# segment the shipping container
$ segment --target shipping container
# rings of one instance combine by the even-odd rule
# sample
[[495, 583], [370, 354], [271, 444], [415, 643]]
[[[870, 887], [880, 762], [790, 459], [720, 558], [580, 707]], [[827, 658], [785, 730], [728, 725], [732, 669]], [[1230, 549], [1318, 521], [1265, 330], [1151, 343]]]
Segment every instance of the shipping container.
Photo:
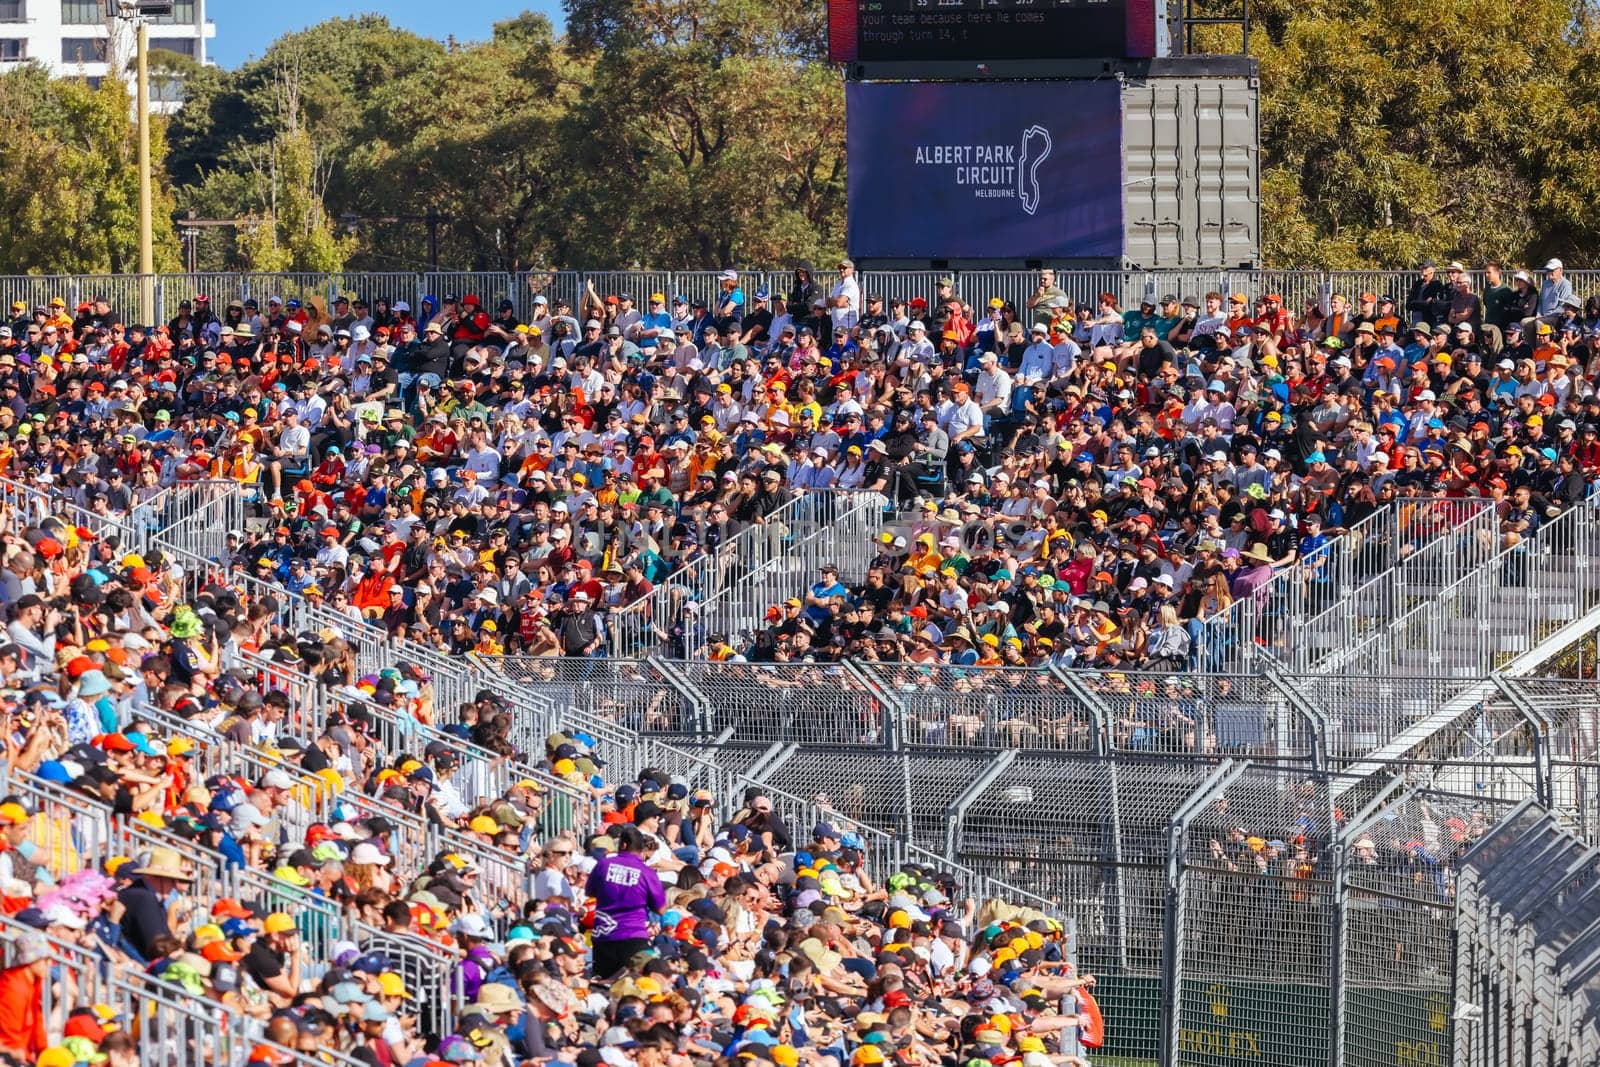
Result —
[[1258, 79], [1251, 77], [1155, 77], [1123, 81], [1124, 216], [1125, 238], [1123, 266], [1131, 269], [1254, 268], [1260, 259]]
[[[1259, 81], [1249, 57], [1182, 57], [1123, 65], [1107, 77], [965, 81], [852, 82], [847, 93], [850, 152], [850, 254], [876, 269], [1026, 270], [1043, 265], [1082, 270], [1143, 271], [1253, 269], [1260, 260]], [[1029, 138], [1042, 132], [1047, 165], [1033, 169], [1049, 181], [1030, 184], [1023, 170], [1030, 158]], [[1120, 176], [1110, 161], [1120, 154]]]

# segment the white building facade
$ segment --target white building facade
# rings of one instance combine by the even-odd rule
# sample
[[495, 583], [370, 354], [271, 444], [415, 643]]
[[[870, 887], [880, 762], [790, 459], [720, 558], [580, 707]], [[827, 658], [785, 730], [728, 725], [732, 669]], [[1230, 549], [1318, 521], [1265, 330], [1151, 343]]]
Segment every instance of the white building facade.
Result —
[[[109, 18], [105, 0], [0, 0], [0, 71], [8, 63], [36, 61], [57, 76], [87, 78], [93, 85], [108, 74], [112, 63], [125, 67], [134, 56], [134, 37], [130, 23]], [[173, 14], [149, 19], [149, 48], [179, 53], [203, 64], [208, 62], [207, 43], [215, 34], [215, 25], [206, 16], [205, 0], [175, 0]], [[152, 111], [171, 112], [181, 103], [181, 82], [159, 78], [151, 78]]]

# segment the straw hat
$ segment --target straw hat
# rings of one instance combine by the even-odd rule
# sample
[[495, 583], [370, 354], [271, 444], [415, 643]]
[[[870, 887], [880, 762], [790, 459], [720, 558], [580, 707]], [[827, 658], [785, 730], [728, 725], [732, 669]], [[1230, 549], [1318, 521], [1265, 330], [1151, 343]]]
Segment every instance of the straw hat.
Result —
[[142, 866], [134, 869], [132, 873], [143, 876], [153, 876], [169, 878], [182, 881], [194, 881], [194, 872], [183, 869], [181, 856], [175, 850], [164, 848], [151, 849], [147, 862]]
[[1245, 550], [1240, 553], [1241, 558], [1265, 564], [1272, 564], [1272, 560], [1265, 544], [1257, 542], [1252, 544]]

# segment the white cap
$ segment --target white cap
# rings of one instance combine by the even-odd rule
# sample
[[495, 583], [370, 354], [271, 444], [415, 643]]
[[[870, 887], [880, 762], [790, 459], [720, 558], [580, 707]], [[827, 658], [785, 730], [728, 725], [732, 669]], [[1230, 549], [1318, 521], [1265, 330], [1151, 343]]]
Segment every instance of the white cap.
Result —
[[737, 281], [738, 279], [737, 271], [730, 269], [723, 271], [720, 276], [720, 280], [727, 281]]
[[1496, 364], [1496, 368], [1498, 369], [1515, 370], [1515, 364], [1510, 358], [1504, 358]]
[[43, 914], [49, 924], [64, 926], [73, 930], [81, 930], [87, 926], [87, 921], [80, 915], [71, 909], [67, 904], [57, 902], [42, 910]]
[[478, 591], [477, 596], [482, 600], [491, 604], [498, 603], [498, 592], [492, 587], [487, 587]]
[[1174, 588], [1174, 580], [1170, 574], [1163, 573], [1156, 576], [1153, 583], [1163, 585], [1169, 588]]
[[355, 845], [351, 853], [349, 862], [356, 864], [387, 866], [392, 862], [391, 857], [383, 853], [371, 842], [364, 841]]
[[908, 325], [908, 330], [925, 330], [926, 328], [924, 323], [920, 320], [912, 320]]
[[1544, 265], [1543, 270], [1548, 271], [1562, 269], [1563, 265], [1562, 261], [1558, 258], [1552, 258]]
[[1418, 395], [1417, 399], [1420, 401], [1434, 401], [1437, 399], [1436, 395], [1432, 390], [1424, 389]]

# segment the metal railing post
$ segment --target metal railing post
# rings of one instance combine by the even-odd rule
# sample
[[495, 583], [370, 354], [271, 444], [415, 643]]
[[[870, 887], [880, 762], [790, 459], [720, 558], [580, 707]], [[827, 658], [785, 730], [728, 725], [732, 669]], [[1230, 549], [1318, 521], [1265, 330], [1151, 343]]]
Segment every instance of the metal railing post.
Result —
[[715, 733], [716, 710], [704, 692], [694, 685], [684, 670], [670, 661], [653, 657], [645, 657], [643, 662], [687, 702], [692, 710], [695, 733], [701, 736], [709, 736]]
[[881, 718], [880, 738], [884, 747], [891, 751], [902, 751], [907, 740], [904, 735], [906, 711], [903, 702], [896, 697], [890, 688], [883, 685], [858, 661], [848, 658], [839, 662], [844, 671], [859, 682], [875, 698]]
[[987, 764], [947, 807], [944, 813], [946, 854], [953, 859], [957, 856], [957, 848], [960, 835], [959, 829], [970, 807], [976, 800], [1018, 757], [1015, 749], [1001, 751], [994, 760]]
[[1112, 731], [1114, 727], [1110, 710], [1101, 698], [1087, 687], [1077, 673], [1067, 670], [1057, 663], [1051, 663], [1048, 669], [1088, 711], [1094, 722], [1094, 754], [1101, 757], [1107, 757], [1114, 748]]
[[1535, 799], [1544, 807], [1554, 807], [1552, 774], [1550, 752], [1550, 739], [1555, 730], [1555, 723], [1531, 701], [1513, 679], [1495, 673], [1490, 676], [1491, 683], [1527, 721], [1532, 734]]
[[1166, 837], [1166, 898], [1164, 911], [1161, 996], [1165, 1023], [1161, 1033], [1160, 1067], [1177, 1067], [1182, 1043], [1182, 1015], [1183, 949], [1186, 943], [1185, 873], [1187, 869], [1186, 844], [1188, 824], [1195, 814], [1226, 793], [1228, 786], [1244, 773], [1249, 764], [1228, 760], [1221, 764], [1198, 786], [1170, 820]]
[[1329, 717], [1289, 683], [1280, 671], [1270, 669], [1265, 672], [1265, 676], [1272, 686], [1278, 690], [1292, 709], [1304, 718], [1311, 734], [1312, 745], [1311, 764], [1314, 770], [1325, 773], [1328, 769], [1328, 740], [1331, 729]]

